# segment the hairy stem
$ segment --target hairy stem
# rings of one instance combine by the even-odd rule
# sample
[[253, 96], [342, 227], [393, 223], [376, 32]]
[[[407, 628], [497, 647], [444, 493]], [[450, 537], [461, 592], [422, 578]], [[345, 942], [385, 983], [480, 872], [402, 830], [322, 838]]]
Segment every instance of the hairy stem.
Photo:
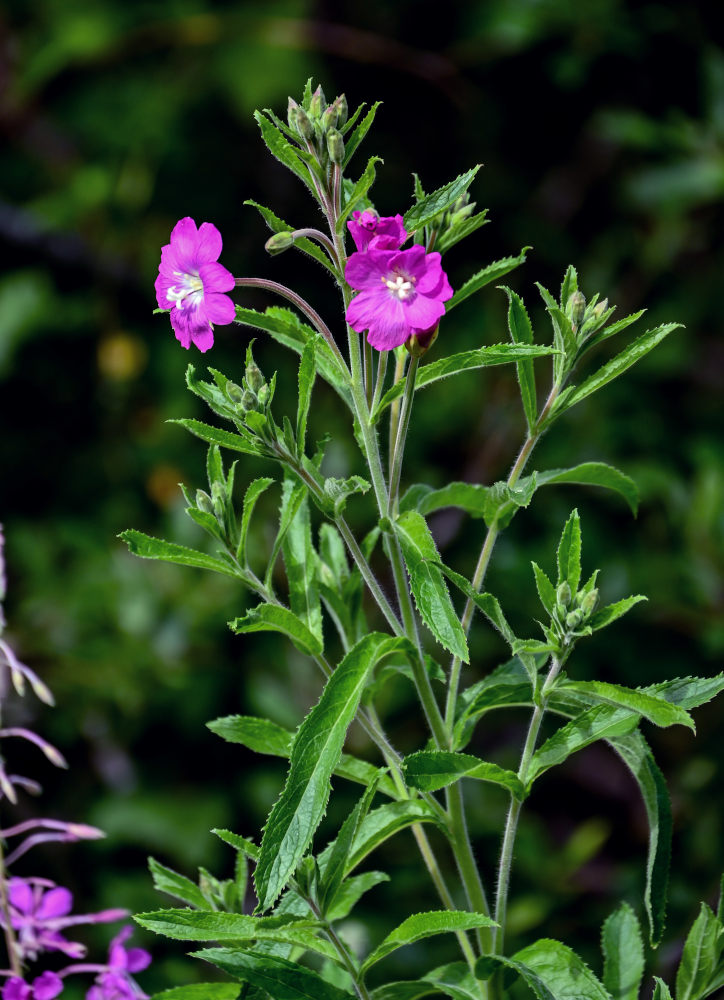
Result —
[[397, 514], [399, 502], [399, 490], [404, 452], [414, 396], [416, 379], [419, 362], [417, 357], [412, 356], [408, 368], [406, 382], [393, 450], [390, 460], [390, 481], [388, 511], [388, 516], [393, 518]]

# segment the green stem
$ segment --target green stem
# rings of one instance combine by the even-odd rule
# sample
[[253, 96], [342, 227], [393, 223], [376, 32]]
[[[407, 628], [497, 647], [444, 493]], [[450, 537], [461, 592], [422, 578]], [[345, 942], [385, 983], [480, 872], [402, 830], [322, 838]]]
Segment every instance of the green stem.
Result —
[[[399, 398], [393, 401], [390, 406], [388, 451], [388, 467], [391, 471], [391, 463], [397, 436], [400, 408], [400, 402]], [[403, 378], [408, 357], [407, 352], [401, 352], [396, 356], [395, 363], [395, 369], [393, 379], [393, 387]]]
[[378, 405], [383, 392], [389, 352], [383, 350], [379, 355], [375, 388], [372, 400], [370, 406], [370, 412], [373, 413]]
[[307, 904], [314, 915], [320, 922], [326, 936], [337, 952], [345, 969], [349, 973], [359, 1000], [370, 1000], [369, 994], [359, 970], [348, 950], [336, 933], [330, 922], [323, 917], [319, 908], [312, 898], [305, 896]]
[[388, 509], [388, 516], [392, 518], [396, 516], [399, 503], [399, 488], [401, 476], [402, 463], [414, 396], [416, 378], [419, 362], [418, 357], [412, 356], [409, 364], [402, 404], [393, 451], [390, 460], [390, 483]]
[[364, 338], [363, 350], [364, 352], [364, 374], [365, 390], [368, 409], [371, 411], [374, 387], [373, 382], [374, 365], [372, 347], [367, 339], [368, 338]]

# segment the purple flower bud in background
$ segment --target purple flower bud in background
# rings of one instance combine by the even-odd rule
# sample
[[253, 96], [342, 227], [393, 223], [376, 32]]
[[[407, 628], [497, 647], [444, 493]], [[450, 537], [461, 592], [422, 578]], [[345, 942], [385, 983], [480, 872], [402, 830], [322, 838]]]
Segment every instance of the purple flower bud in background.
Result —
[[172, 231], [169, 244], [162, 248], [159, 272], [155, 284], [158, 306], [164, 310], [170, 310], [170, 320], [176, 337], [186, 350], [193, 342], [200, 351], [205, 352], [213, 345], [213, 324], [230, 324], [236, 316], [234, 305], [230, 297], [221, 293], [229, 291], [236, 285], [233, 275], [217, 261], [223, 248], [220, 231], [212, 223], [202, 223], [198, 230], [193, 219], [187, 216], [178, 222]]
[[59, 976], [51, 971], [45, 971], [30, 983], [21, 978], [14, 976], [9, 978], [5, 983], [2, 989], [2, 1000], [52, 1000], [60, 994], [64, 988], [63, 983]]
[[398, 214], [392, 217], [382, 217], [372, 210], [365, 210], [352, 212], [352, 218], [347, 224], [358, 252], [365, 252], [369, 247], [371, 242], [375, 240], [374, 246], [380, 249], [398, 249], [406, 239], [408, 235], [404, 227], [402, 216]]
[[147, 1000], [147, 996], [130, 975], [148, 967], [151, 961], [151, 955], [144, 948], [126, 948], [124, 943], [133, 932], [132, 927], [127, 926], [112, 940], [109, 949], [108, 965], [98, 976], [94, 984], [86, 993], [86, 1000]]

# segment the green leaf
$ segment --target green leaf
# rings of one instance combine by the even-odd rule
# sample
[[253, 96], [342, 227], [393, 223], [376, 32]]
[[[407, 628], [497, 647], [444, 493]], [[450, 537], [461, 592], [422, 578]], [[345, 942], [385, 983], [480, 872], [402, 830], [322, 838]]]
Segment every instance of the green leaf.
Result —
[[329, 502], [328, 512], [335, 518], [339, 517], [343, 512], [350, 497], [356, 494], [364, 494], [370, 489], [371, 485], [368, 481], [357, 475], [343, 479], [330, 477], [325, 479], [323, 487], [325, 497]]
[[607, 363], [577, 387], [561, 401], [561, 405], [553, 407], [553, 413], [561, 413], [570, 408], [617, 377], [646, 355], [670, 333], [681, 326], [678, 322], [661, 325], [648, 331], [635, 340], [622, 352]]
[[165, 422], [181, 426], [200, 439], [210, 444], [220, 445], [231, 450], [255, 456], [262, 456], [266, 454], [263, 448], [251, 435], [232, 432], [202, 422], [196, 419], [187, 418], [171, 419]]
[[[507, 294], [509, 302], [508, 319], [508, 325], [511, 341], [515, 344], [533, 344], [533, 332], [531, 323], [522, 298], [506, 286], [501, 286], [502, 290]], [[532, 359], [528, 359], [517, 362], [517, 373], [522, 404], [529, 432], [532, 434], [538, 417], [538, 409], [534, 367]]]
[[556, 589], [544, 571], [534, 562], [532, 563], [535, 579], [536, 587], [541, 603], [548, 614], [552, 615], [557, 602]]
[[336, 224], [337, 232], [342, 233], [345, 222], [354, 209], [364, 200], [376, 177], [376, 164], [384, 162], [380, 157], [371, 156], [363, 173], [347, 196]]
[[557, 585], [565, 581], [569, 583], [572, 593], [576, 594], [579, 586], [581, 573], [581, 532], [578, 511], [574, 509], [564, 527], [557, 551], [558, 578]]
[[307, 422], [314, 382], [316, 373], [315, 356], [316, 343], [322, 338], [316, 337], [306, 343], [301, 355], [298, 378], [298, 407], [296, 425], [297, 457], [301, 459], [305, 453]]
[[360, 824], [368, 813], [376, 791], [376, 782], [372, 782], [365, 791], [353, 810], [345, 819], [334, 841], [321, 877], [318, 893], [319, 903], [322, 913], [326, 915], [328, 906], [334, 899], [343, 881], [347, 861], [351, 852], [353, 842], [357, 834]]
[[702, 678], [694, 677], [678, 678], [640, 689], [642, 692], [662, 698], [686, 709], [696, 708], [710, 701], [724, 690], [724, 673], [711, 678]]
[[412, 981], [401, 981], [388, 983], [372, 991], [372, 1000], [417, 1000], [432, 993], [442, 993], [454, 1000], [480, 1000], [480, 988], [465, 962], [454, 962], [431, 971], [426, 974], [424, 978]]
[[252, 481], [247, 488], [244, 496], [240, 528], [239, 541], [237, 549], [237, 559], [246, 566], [248, 566], [247, 553], [247, 541], [250, 522], [256, 504], [259, 498], [275, 481], [272, 477], [263, 477]]
[[164, 866], [150, 856], [148, 862], [149, 869], [152, 876], [154, 887], [159, 891], [172, 896], [202, 910], [208, 909], [208, 903], [196, 884], [184, 876]]
[[637, 604], [648, 599], [642, 595], [632, 595], [615, 603], [599, 610], [590, 617], [587, 621], [588, 626], [594, 631], [601, 629], [621, 617]]
[[[533, 345], [498, 344], [458, 353], [424, 365], [417, 372], [416, 391], [436, 382], [462, 372], [485, 367], [515, 362], [521, 359], [532, 358], [553, 354], [552, 348]], [[405, 379], [401, 379], [384, 394], [371, 418], [372, 422], [376, 422], [385, 408], [404, 393]]]
[[210, 831], [223, 841], [254, 861], [258, 861], [259, 852], [259, 848], [246, 838], [227, 830], [215, 828]]
[[[370, 109], [360, 123], [345, 142], [345, 151], [342, 168], [346, 168], [356, 150], [364, 139], [374, 120], [377, 110], [382, 102], [377, 101]], [[345, 127], [341, 130], [343, 135], [348, 131], [354, 120], [361, 112], [364, 105], [360, 105], [352, 119], [346, 123]]]
[[442, 254], [446, 253], [449, 249], [470, 235], [489, 222], [487, 215], [489, 210], [486, 209], [456, 223], [452, 227], [447, 229], [435, 242], [434, 249]]
[[[446, 313], [483, 287], [498, 280], [511, 271], [526, 261], [527, 253], [532, 247], [524, 247], [518, 255], [503, 258], [491, 263], [476, 273], [462, 285], [446, 304]], [[532, 338], [523, 342], [531, 344]]]
[[475, 724], [488, 711], [511, 706], [532, 706], [533, 692], [530, 678], [519, 658], [515, 657], [494, 670], [491, 674], [472, 685], [459, 696], [457, 717], [455, 725], [455, 748], [466, 746], [472, 736]]
[[560, 299], [561, 306], [565, 309], [572, 294], [578, 290], [578, 276], [575, 267], [569, 265], [564, 276], [561, 288]]
[[229, 626], [237, 635], [261, 631], [275, 631], [286, 635], [302, 653], [313, 656], [320, 655], [323, 651], [321, 642], [297, 616], [284, 606], [264, 603], [250, 609], [244, 617], [239, 617], [229, 622]]
[[309, 169], [300, 157], [300, 150], [287, 141], [282, 134], [266, 116], [259, 111], [255, 111], [254, 116], [260, 128], [263, 139], [272, 156], [293, 172], [305, 185], [317, 201], [317, 195], [310, 177]]
[[447, 751], [420, 751], [404, 758], [403, 769], [407, 783], [412, 787], [431, 792], [447, 786], [464, 777], [485, 781], [500, 785], [521, 801], [525, 798], [525, 790], [521, 782], [513, 772], [502, 768], [495, 764], [483, 761], [472, 755]]
[[[323, 641], [321, 608], [316, 579], [316, 566], [317, 554], [313, 548], [308, 500], [304, 494], [302, 500], [296, 507], [296, 511], [291, 519], [287, 530], [283, 534], [282, 551], [289, 587], [289, 599], [290, 609], [306, 626], [313, 635], [322, 649], [324, 645]], [[284, 481], [284, 496], [291, 495], [296, 489], [296, 484]], [[306, 495], [306, 487], [302, 491]]]
[[236, 983], [215, 983], [195, 983], [173, 988], [154, 994], [154, 1000], [238, 1000], [240, 986]]
[[353, 876], [345, 879], [337, 891], [328, 907], [326, 916], [329, 922], [333, 923], [346, 918], [363, 895], [372, 888], [380, 883], [390, 881], [390, 877], [386, 873], [378, 871], [368, 871], [357, 876]]
[[302, 481], [295, 478], [287, 471], [282, 486], [282, 498], [280, 510], [279, 526], [270, 557], [264, 582], [267, 589], [272, 589], [272, 579], [278, 556], [282, 549], [286, 535], [306, 497], [307, 487]]
[[496, 964], [503, 965], [515, 970], [526, 983], [539, 1000], [607, 1000], [611, 1000], [610, 995], [580, 957], [568, 947], [557, 941], [549, 939], [542, 939], [516, 953], [509, 959], [498, 956], [486, 956], [479, 961], [476, 967], [476, 975], [487, 973], [486, 979]]
[[439, 555], [430, 531], [424, 518], [417, 511], [408, 511], [400, 516], [392, 525], [399, 540], [409, 575], [412, 593], [421, 616], [424, 622], [441, 645], [464, 662], [469, 662], [466, 637], [454, 608], [439, 565]]
[[602, 947], [604, 958], [603, 982], [613, 1000], [638, 1000], [639, 992], [645, 968], [645, 959], [640, 924], [634, 912], [628, 904], [622, 903], [617, 910], [606, 919], [602, 931]]
[[671, 807], [665, 781], [644, 738], [637, 730], [629, 734], [606, 738], [631, 770], [641, 792], [649, 826], [649, 840], [644, 901], [649, 921], [650, 942], [655, 947], [660, 941], [664, 931], [671, 848], [672, 824]]
[[587, 339], [579, 357], [592, 348], [596, 346], [605, 340], [627, 328], [643, 316], [647, 310], [643, 309], [621, 319], [607, 327], [605, 327], [594, 335]]
[[483, 613], [490, 622], [501, 634], [505, 640], [511, 647], [516, 642], [516, 638], [505, 617], [497, 599], [491, 593], [478, 593], [466, 578], [440, 563], [438, 563], [442, 571]]
[[651, 1000], [673, 1000], [670, 990], [666, 983], [658, 977], [654, 978], [655, 986]]
[[126, 542], [131, 553], [142, 558], [154, 559], [197, 568], [212, 570], [238, 579], [242, 575], [230, 565], [220, 559], [175, 543], [152, 537], [133, 529], [128, 529], [117, 536]]
[[262, 934], [265, 928], [278, 928], [300, 918], [291, 916], [276, 916], [265, 918], [259, 918], [236, 913], [216, 912], [187, 909], [165, 909], [135, 915], [134, 920], [146, 929], [176, 940], [204, 941], [253, 939]]
[[[323, 249], [310, 239], [303, 237], [297, 237], [294, 241], [294, 246], [313, 258], [321, 264], [333, 275], [337, 278], [338, 272]], [[269, 209], [251, 199], [247, 199], [242, 203], [256, 208], [262, 216], [265, 222], [274, 233], [285, 232], [294, 232], [295, 228], [284, 221]]]
[[692, 718], [686, 710], [666, 700], [644, 692], [640, 689], [633, 689], [618, 685], [597, 681], [574, 681], [566, 680], [559, 685], [566, 691], [573, 691], [584, 696], [588, 701], [610, 705], [616, 708], [623, 708], [637, 713], [658, 726], [663, 727], [674, 725], [683, 725], [695, 731], [695, 725]]
[[264, 830], [259, 860], [255, 872], [255, 885], [261, 911], [268, 909], [280, 894], [302, 858], [325, 811], [330, 791], [330, 778], [339, 761], [347, 731], [356, 713], [367, 677], [372, 668], [380, 659], [409, 645], [407, 640], [401, 640], [373, 632], [361, 640], [346, 655], [328, 681], [318, 703], [306, 717], [296, 734], [291, 751], [289, 772], [283, 792], [272, 810]]
[[700, 911], [686, 939], [676, 978], [676, 1000], [698, 1000], [705, 995], [708, 986], [716, 970], [722, 949], [724, 928], [713, 912], [706, 904], [702, 902]]
[[584, 712], [560, 728], [535, 751], [528, 774], [528, 787], [541, 774], [548, 769], [561, 763], [574, 753], [601, 739], [610, 740], [631, 732], [638, 724], [639, 716], [629, 710], [612, 708], [608, 705], [601, 705]]
[[555, 469], [537, 472], [538, 486], [561, 483], [571, 483], [598, 486], [617, 491], [626, 501], [635, 516], [638, 510], [638, 490], [634, 481], [619, 470], [603, 462], [586, 462], [568, 469]]
[[194, 957], [202, 958], [238, 979], [264, 991], [274, 1000], [350, 1000], [351, 994], [328, 982], [315, 972], [297, 963], [275, 955], [261, 954], [255, 951], [246, 951], [239, 949], [205, 949], [194, 953]]
[[412, 235], [434, 219], [438, 215], [451, 206], [461, 195], [465, 193], [481, 166], [478, 165], [432, 193], [424, 197], [409, 209], [404, 218], [404, 226], [408, 234]]
[[387, 803], [371, 811], [362, 822], [356, 836], [348, 859], [345, 873], [349, 873], [374, 850], [392, 836], [414, 824], [427, 822], [440, 825], [440, 818], [437, 812], [425, 801], [417, 799]]
[[367, 958], [360, 969], [363, 974], [377, 962], [399, 948], [425, 938], [442, 933], [470, 930], [482, 927], [492, 927], [497, 926], [491, 918], [484, 914], [450, 910], [432, 911], [414, 914], [406, 919], [387, 936]]

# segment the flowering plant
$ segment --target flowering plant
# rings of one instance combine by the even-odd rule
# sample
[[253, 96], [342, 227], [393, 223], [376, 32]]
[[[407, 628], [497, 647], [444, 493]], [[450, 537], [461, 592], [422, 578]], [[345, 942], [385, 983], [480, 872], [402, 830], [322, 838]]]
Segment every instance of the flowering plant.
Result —
[[[308, 83], [300, 105], [290, 99], [287, 123], [268, 110], [255, 116], [269, 151], [301, 180], [321, 208], [328, 229], [292, 228], [271, 210], [252, 202], [274, 232], [265, 246], [272, 255], [295, 247], [324, 265], [342, 293], [346, 347], [308, 301], [278, 281], [236, 277], [235, 288], [257, 287], [285, 298], [296, 310], [228, 305], [232, 279], [219, 263], [221, 237], [214, 226], [182, 219], [162, 253], [156, 296], [184, 347], [211, 348], [215, 323], [234, 322], [263, 331], [300, 356], [296, 416], [274, 415], [275, 377], [265, 378], [247, 347], [244, 376], [236, 382], [212, 367], [207, 382], [189, 365], [187, 384], [224, 423], [177, 421], [208, 444], [208, 490], [185, 491], [190, 517], [214, 540], [215, 553], [193, 550], [130, 530], [123, 535], [133, 553], [225, 574], [257, 596], [258, 604], [229, 624], [236, 635], [279, 631], [317, 668], [325, 684], [318, 701], [293, 733], [266, 719], [232, 715], [208, 724], [223, 739], [290, 760], [287, 779], [258, 843], [240, 832], [215, 831], [236, 853], [236, 879], [198, 885], [152, 860], [156, 887], [188, 905], [138, 915], [141, 925], [178, 940], [209, 944], [195, 954], [244, 985], [244, 995], [331, 1000], [412, 1000], [434, 992], [458, 1000], [493, 1000], [527, 988], [539, 999], [635, 1000], [644, 983], [645, 949], [639, 917], [626, 901], [613, 911], [602, 928], [603, 968], [600, 977], [563, 942], [542, 938], [511, 954], [506, 946], [509, 889], [520, 813], [533, 787], [547, 771], [598, 740], [608, 742], [640, 787], [650, 829], [642, 906], [652, 947], [664, 933], [672, 816], [663, 779], [641, 730], [644, 725], [694, 727], [690, 712], [724, 689], [724, 678], [683, 678], [634, 689], [602, 679], [580, 680], [575, 659], [577, 644], [607, 627], [645, 598], [632, 594], [600, 607], [597, 574], [583, 575], [581, 522], [573, 509], [548, 567], [533, 563], [532, 580], [542, 608], [538, 637], [514, 630], [498, 598], [484, 586], [498, 537], [544, 486], [574, 483], [611, 489], [636, 513], [639, 494], [630, 476], [599, 460], [558, 469], [528, 469], [538, 441], [567, 412], [639, 361], [678, 326], [669, 322], [641, 333], [597, 368], [578, 374], [590, 351], [641, 319], [642, 311], [613, 321], [614, 307], [597, 294], [586, 300], [573, 266], [566, 271], [558, 297], [539, 285], [553, 335], [541, 344], [520, 294], [505, 286], [509, 341], [455, 354], [444, 333], [445, 316], [470, 296], [523, 264], [527, 250], [484, 266], [453, 292], [442, 264], [446, 253], [487, 221], [468, 196], [477, 167], [428, 195], [415, 180], [414, 203], [404, 215], [379, 216], [369, 198], [379, 159], [373, 156], [355, 182], [345, 172], [373, 122], [378, 106], [349, 115], [344, 96], [331, 103]], [[403, 458], [416, 393], [438, 382], [492, 365], [514, 365], [522, 404], [523, 440], [506, 481], [488, 484], [455, 481], [440, 489], [403, 483]], [[439, 909], [412, 913], [370, 948], [355, 949], [346, 922], [358, 900], [389, 876], [358, 867], [386, 841], [409, 828], [440, 900]], [[698, 1000], [724, 986], [724, 912], [704, 905], [686, 942], [676, 979], [676, 1000]], [[316, 378], [330, 384], [354, 430], [361, 465], [344, 479], [327, 475], [324, 440], [311, 453], [306, 441], [309, 412]], [[430, 740], [403, 756], [387, 734], [376, 704], [386, 681], [395, 672], [413, 682]], [[468, 831], [462, 778], [469, 798], [498, 793], [508, 799], [494, 895], [478, 867]], [[527, 706], [530, 722], [515, 770], [467, 752], [473, 736], [492, 710]], [[484, 522], [477, 563], [470, 580], [443, 561], [427, 518], [449, 506]], [[460, 956], [409, 980], [389, 981], [381, 970], [390, 953], [433, 935], [449, 935]], [[276, 483], [282, 488], [279, 525], [264, 574], [251, 564], [248, 529], [259, 497]], [[315, 839], [330, 796], [333, 775], [362, 787], [358, 802], [327, 845]], [[495, 629], [508, 652], [492, 672], [471, 659], [468, 638], [476, 611], [485, 627]], [[249, 483], [240, 507], [233, 493], [236, 463], [225, 469], [221, 448], [246, 456], [248, 465], [267, 459], [265, 475]], [[342, 751], [351, 721], [357, 720], [378, 752], [376, 765]], [[349, 525], [346, 507], [372, 498], [361, 537]], [[248, 863], [254, 866], [255, 911], [243, 912]], [[203, 996], [223, 1000], [236, 990], [227, 983], [208, 982]], [[550, 365], [550, 383], [541, 403], [539, 361]], [[275, 572], [280, 555], [286, 572], [284, 592], [277, 591]], [[655, 1000], [671, 998], [669, 986], [655, 978]], [[176, 1000], [197, 996], [196, 987], [174, 991]], [[542, 738], [543, 720], [558, 723], [550, 736]], [[382, 425], [388, 424], [387, 449], [379, 441]]]

